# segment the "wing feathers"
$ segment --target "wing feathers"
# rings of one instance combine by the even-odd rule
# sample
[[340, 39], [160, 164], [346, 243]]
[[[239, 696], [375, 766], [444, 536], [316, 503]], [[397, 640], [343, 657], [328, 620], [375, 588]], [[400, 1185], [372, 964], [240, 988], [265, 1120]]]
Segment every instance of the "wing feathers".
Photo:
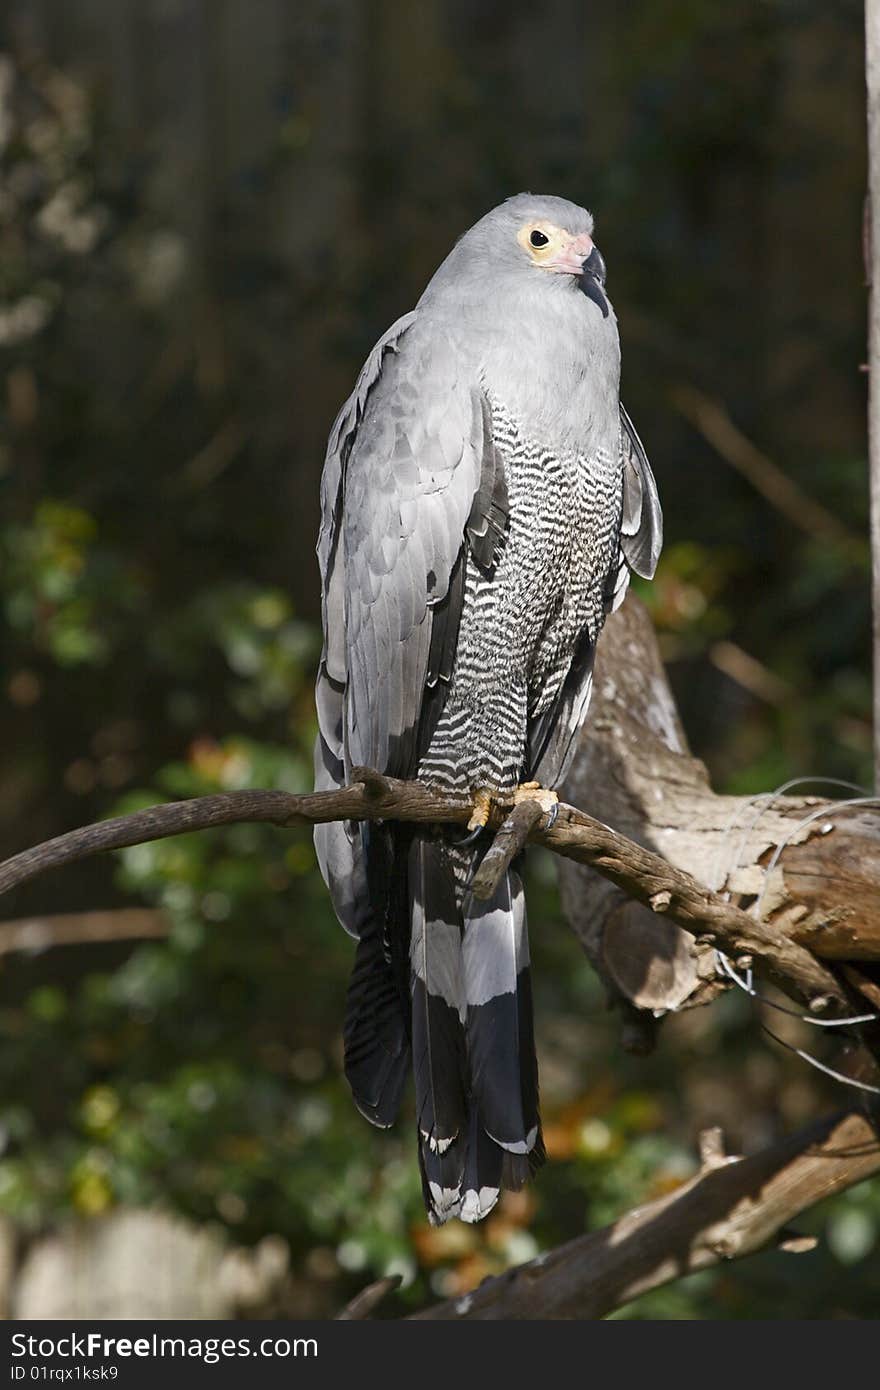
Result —
[[[449, 667], [448, 643], [457, 636], [463, 589], [451, 585], [483, 465], [483, 422], [478, 400], [460, 378], [456, 352], [440, 334], [419, 335], [417, 323], [409, 328], [398, 352], [387, 358], [369, 396], [346, 463], [341, 521], [349, 602], [346, 620], [351, 675], [345, 697], [347, 739], [346, 764], [367, 763], [398, 776], [413, 776], [418, 763], [424, 704], [431, 705], [435, 723], [437, 699], [430, 695], [431, 653]], [[431, 630], [445, 600], [436, 644]], [[388, 429], [394, 407], [393, 432]]]
[[626, 410], [621, 403], [621, 445], [624, 467], [624, 501], [621, 534], [621, 549], [630, 569], [645, 579], [653, 578], [662, 548], [663, 534], [662, 514], [655, 481], [644, 447]]

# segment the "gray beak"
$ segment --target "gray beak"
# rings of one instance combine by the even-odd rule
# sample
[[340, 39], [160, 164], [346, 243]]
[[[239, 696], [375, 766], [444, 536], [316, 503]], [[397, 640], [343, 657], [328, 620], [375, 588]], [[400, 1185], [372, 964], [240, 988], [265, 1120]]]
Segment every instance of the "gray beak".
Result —
[[594, 246], [589, 258], [585, 261], [579, 281], [579, 287], [584, 294], [598, 306], [603, 316], [607, 318], [609, 313], [609, 307], [608, 302], [603, 292], [606, 276], [605, 262], [598, 249]]

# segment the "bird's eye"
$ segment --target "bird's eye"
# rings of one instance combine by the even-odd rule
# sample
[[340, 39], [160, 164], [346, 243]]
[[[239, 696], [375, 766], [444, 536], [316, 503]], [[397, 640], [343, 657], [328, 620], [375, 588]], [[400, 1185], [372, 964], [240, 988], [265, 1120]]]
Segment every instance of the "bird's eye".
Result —
[[538, 229], [534, 229], [530, 234], [529, 239], [531, 246], [535, 248], [544, 248], [549, 242], [549, 238], [543, 232]]

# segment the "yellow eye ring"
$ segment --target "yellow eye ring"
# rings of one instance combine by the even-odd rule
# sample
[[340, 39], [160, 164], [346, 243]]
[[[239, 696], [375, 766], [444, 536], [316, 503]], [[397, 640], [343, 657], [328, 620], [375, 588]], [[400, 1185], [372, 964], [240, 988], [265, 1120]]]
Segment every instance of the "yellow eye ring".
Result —
[[549, 264], [554, 253], [567, 242], [568, 235], [564, 230], [547, 221], [539, 222], [527, 222], [520, 226], [516, 234], [518, 244], [536, 265], [541, 266]]

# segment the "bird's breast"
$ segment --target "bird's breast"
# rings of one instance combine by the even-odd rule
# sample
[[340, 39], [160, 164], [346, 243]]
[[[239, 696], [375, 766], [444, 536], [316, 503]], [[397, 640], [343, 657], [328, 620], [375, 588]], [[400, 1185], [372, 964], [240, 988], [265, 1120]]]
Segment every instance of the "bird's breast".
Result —
[[588, 306], [599, 320], [585, 326], [580, 316], [547, 324], [542, 320], [522, 324], [522, 333], [490, 334], [485, 342], [481, 375], [489, 395], [503, 402], [530, 441], [551, 451], [587, 456], [611, 444], [618, 431], [620, 361], [617, 328], [613, 316], [603, 322], [594, 306]]
[[585, 621], [597, 615], [605, 580], [618, 544], [623, 485], [618, 428], [587, 449], [559, 448], [531, 435], [527, 427], [496, 397], [490, 397], [495, 442], [502, 456], [509, 506], [509, 533], [503, 559], [494, 580], [505, 592], [505, 605], [513, 615], [519, 613], [530, 628], [543, 628], [551, 614], [564, 619], [574, 641]]

